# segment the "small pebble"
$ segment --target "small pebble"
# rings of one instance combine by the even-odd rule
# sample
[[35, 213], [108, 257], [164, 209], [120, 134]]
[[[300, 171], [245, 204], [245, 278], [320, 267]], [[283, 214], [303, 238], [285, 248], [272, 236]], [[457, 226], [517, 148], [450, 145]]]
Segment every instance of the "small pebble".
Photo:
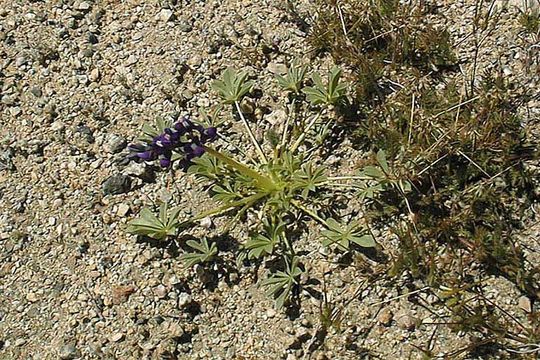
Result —
[[387, 307], [380, 311], [377, 317], [377, 319], [381, 325], [388, 326], [390, 325], [393, 319], [394, 313], [393, 315], [392, 311]]
[[119, 332], [120, 333], [116, 333], [111, 336], [110, 339], [111, 342], [119, 342], [123, 340], [124, 340], [125, 336], [124, 334]]
[[526, 296], [521, 296], [518, 301], [518, 304], [519, 308], [528, 313], [531, 313], [532, 311], [532, 304], [530, 299]]
[[59, 358], [63, 360], [72, 360], [77, 358], [80, 357], [80, 353], [76, 348], [75, 344], [68, 343], [70, 344], [64, 344], [59, 348], [58, 353]]

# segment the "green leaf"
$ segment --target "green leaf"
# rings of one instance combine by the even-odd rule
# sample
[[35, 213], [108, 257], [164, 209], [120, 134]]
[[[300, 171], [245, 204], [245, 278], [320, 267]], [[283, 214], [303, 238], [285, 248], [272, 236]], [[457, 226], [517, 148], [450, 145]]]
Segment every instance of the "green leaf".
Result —
[[380, 169], [378, 167], [372, 166], [365, 166], [360, 173], [362, 175], [378, 180], [382, 180], [386, 178], [386, 174]]
[[324, 85], [321, 77], [319, 73], [315, 73], [312, 75], [312, 79], [314, 83], [316, 88], [321, 89], [321, 92], [325, 87], [325, 85]]
[[313, 87], [307, 87], [302, 90], [306, 95], [307, 100], [311, 102], [314, 105], [326, 104], [327, 105], [335, 105], [342, 99], [346, 92], [347, 86], [339, 83], [341, 71], [338, 67], [333, 67], [328, 73], [328, 83], [325, 85], [319, 73], [315, 73], [312, 75]]
[[269, 277], [261, 282], [260, 285], [267, 288], [267, 294], [275, 298], [277, 308], [282, 308], [290, 296], [295, 285], [299, 285], [297, 279], [302, 273], [302, 271], [298, 266], [298, 259], [295, 257], [290, 265], [287, 261], [287, 266], [285, 271], [279, 271]]
[[367, 234], [359, 237], [357, 236], [351, 236], [350, 239], [353, 242], [362, 247], [374, 247], [376, 244], [372, 235]]
[[337, 68], [339, 67], [334, 66], [331, 70], [330, 72], [329, 79], [329, 83], [328, 90], [329, 94], [334, 94], [338, 88], [339, 80], [341, 73], [341, 69]]
[[279, 84], [283, 89], [297, 93], [300, 91], [302, 84], [304, 78], [307, 70], [307, 66], [301, 66], [297, 61], [293, 61], [289, 67], [286, 76], [282, 76], [276, 73], [276, 78]]
[[231, 68], [227, 68], [223, 73], [222, 80], [215, 80], [210, 85], [213, 90], [217, 92], [225, 104], [231, 104], [237, 101], [240, 101], [245, 94], [250, 91], [253, 85], [252, 81], [246, 81], [248, 75], [247, 72], [237, 72]]
[[204, 263], [213, 260], [218, 251], [216, 243], [209, 244], [206, 238], [204, 238], [199, 241], [192, 240], [188, 240], [186, 243], [187, 245], [197, 251], [187, 253], [181, 256], [181, 258], [184, 262], [187, 267], [190, 267], [196, 264]]
[[335, 244], [343, 250], [349, 250], [350, 243], [353, 242], [363, 247], [371, 247], [375, 246], [374, 240], [370, 234], [367, 234], [367, 231], [361, 228], [357, 222], [353, 222], [347, 225], [343, 225], [334, 219], [329, 217], [325, 222], [328, 229], [322, 230], [321, 233], [323, 235], [322, 244], [325, 246]]
[[386, 155], [384, 151], [382, 149], [377, 152], [377, 160], [379, 164], [385, 173], [388, 174], [390, 171], [389, 166], [386, 159]]
[[147, 236], [158, 240], [162, 240], [169, 236], [175, 235], [180, 224], [178, 220], [180, 209], [176, 208], [169, 211], [167, 204], [163, 203], [160, 207], [158, 216], [154, 215], [149, 209], [143, 208], [140, 213], [138, 218], [131, 220], [128, 224], [127, 231], [133, 234]]

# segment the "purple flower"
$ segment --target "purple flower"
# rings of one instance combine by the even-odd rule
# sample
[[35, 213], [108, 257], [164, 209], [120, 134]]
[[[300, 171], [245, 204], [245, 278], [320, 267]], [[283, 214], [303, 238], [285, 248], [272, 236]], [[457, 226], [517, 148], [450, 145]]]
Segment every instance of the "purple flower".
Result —
[[171, 166], [172, 162], [172, 154], [174, 152], [184, 155], [180, 160], [180, 165], [185, 169], [190, 165], [192, 159], [203, 155], [205, 151], [204, 147], [205, 143], [215, 140], [217, 136], [217, 129], [213, 127], [204, 128], [203, 126], [194, 123], [186, 117], [180, 117], [173, 127], [164, 129], [163, 133], [156, 136], [149, 142], [145, 144], [134, 144], [129, 146], [130, 154], [127, 158], [137, 161], [150, 161], [159, 160], [160, 166], [165, 168]]
[[164, 168], [166, 168], [170, 166], [172, 161], [170, 158], [164, 158], [160, 159], [160, 166]]

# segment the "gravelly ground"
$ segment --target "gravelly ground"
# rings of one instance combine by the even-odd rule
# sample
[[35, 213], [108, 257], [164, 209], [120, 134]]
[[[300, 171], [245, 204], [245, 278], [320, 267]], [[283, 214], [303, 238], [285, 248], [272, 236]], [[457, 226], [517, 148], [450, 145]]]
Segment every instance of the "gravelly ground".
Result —
[[[293, 56], [308, 58], [306, 35], [279, 1], [146, 1], [59, 1], [29, 2], [0, 0], [0, 140], [0, 275], [0, 359], [159, 359], [177, 353], [181, 359], [358, 359], [370, 349], [374, 358], [420, 358], [411, 344], [426, 345], [432, 333], [432, 314], [401, 297], [406, 291], [407, 278], [390, 285], [382, 281], [372, 288], [362, 289], [359, 269], [338, 269], [315, 250], [311, 273], [327, 282], [329, 297], [341, 304], [359, 294], [348, 306], [341, 333], [329, 333], [324, 346], [308, 355], [305, 351], [318, 326], [319, 301], [305, 295], [300, 313], [292, 318], [272, 309], [272, 303], [256, 285], [252, 270], [218, 272], [215, 279], [207, 279], [207, 273], [183, 268], [174, 250], [138, 241], [124, 232], [125, 222], [145, 204], [170, 197], [177, 190], [165, 173], [154, 174], [152, 168], [124, 163], [126, 143], [134, 140], [144, 122], [177, 111], [194, 115], [198, 107], [206, 108], [218, 102], [208, 85], [227, 65], [248, 69], [257, 79], [259, 89], [271, 88], [272, 73]], [[517, 91], [538, 88], [538, 56], [533, 44], [539, 40], [521, 32], [515, 9], [504, 12], [495, 32], [488, 37], [480, 56], [483, 69], [498, 65], [520, 85]], [[471, 62], [471, 1], [441, 2], [442, 22], [451, 27], [465, 74]], [[517, 316], [524, 316], [517, 306], [519, 292], [507, 281], [490, 277], [492, 295]], [[466, 344], [467, 338], [439, 328], [433, 345], [436, 353], [448, 352]], [[186, 211], [198, 211], [200, 198], [189, 178], [178, 179]], [[536, 125], [539, 103], [538, 96], [522, 109], [530, 126]], [[533, 226], [523, 239], [531, 242], [531, 257], [538, 249], [538, 232]], [[112, 176], [116, 180], [111, 185], [120, 195], [104, 195], [103, 183]], [[272, 108], [276, 100], [265, 94], [258, 102]], [[297, 5], [301, 14], [309, 13], [310, 3]], [[328, 59], [317, 59], [314, 66], [326, 66]], [[218, 285], [213, 289], [203, 285], [209, 280]], [[263, 48], [278, 48], [263, 56]]]

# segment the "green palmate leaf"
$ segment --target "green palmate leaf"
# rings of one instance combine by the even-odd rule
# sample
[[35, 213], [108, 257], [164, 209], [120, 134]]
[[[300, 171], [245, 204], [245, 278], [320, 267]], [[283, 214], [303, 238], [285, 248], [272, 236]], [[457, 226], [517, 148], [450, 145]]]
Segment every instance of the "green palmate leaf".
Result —
[[172, 122], [161, 118], [157, 118], [154, 124], [150, 125], [145, 123], [142, 128], [143, 136], [139, 137], [138, 140], [145, 142], [151, 141], [157, 136], [163, 133], [165, 128], [169, 128], [172, 127]]
[[320, 74], [316, 73], [312, 75], [313, 86], [304, 88], [302, 91], [306, 94], [307, 99], [314, 105], [326, 104], [327, 105], [335, 105], [345, 96], [347, 85], [339, 83], [341, 71], [338, 67], [333, 67], [329, 72], [327, 85], [324, 84]]
[[223, 176], [224, 170], [217, 158], [204, 154], [202, 157], [196, 158], [192, 160], [193, 165], [188, 168], [188, 173], [195, 174], [202, 177], [213, 180], [217, 179]]
[[375, 246], [374, 240], [367, 230], [362, 228], [357, 222], [353, 222], [347, 225], [343, 225], [334, 219], [329, 217], [326, 221], [327, 229], [322, 231], [321, 234], [325, 237], [321, 240], [324, 246], [328, 246], [335, 244], [343, 250], [349, 250], [351, 242], [363, 247], [371, 247]]
[[247, 241], [245, 247], [248, 251], [248, 258], [252, 259], [253, 258], [259, 258], [263, 255], [268, 255], [272, 254], [274, 247], [276, 243], [272, 239], [267, 237], [263, 235], [259, 235]]
[[386, 175], [380, 168], [373, 166], [367, 166], [362, 169], [362, 170], [359, 175], [368, 177], [373, 179], [374, 180], [382, 180], [386, 179]]
[[283, 89], [297, 93], [299, 92], [302, 86], [302, 82], [304, 79], [307, 70], [306, 66], [299, 65], [297, 61], [293, 61], [288, 69], [286, 76], [276, 75], [276, 80], [277, 78], [278, 83]]
[[316, 88], [320, 90], [323, 94], [327, 91], [325, 91], [325, 86], [319, 73], [315, 73], [312, 75], [312, 79]]
[[376, 245], [373, 236], [369, 234], [365, 234], [361, 236], [351, 236], [349, 241], [353, 242], [362, 247], [373, 247]]
[[196, 251], [194, 252], [187, 253], [181, 256], [181, 258], [184, 262], [187, 267], [190, 267], [196, 264], [208, 262], [214, 258], [218, 251], [216, 243], [209, 244], [206, 238], [204, 238], [199, 241], [189, 240], [185, 243], [189, 246]]
[[261, 286], [266, 287], [267, 289], [267, 294], [275, 298], [277, 308], [282, 308], [290, 297], [294, 286], [298, 284], [297, 278], [304, 272], [298, 267], [298, 259], [295, 257], [290, 265], [287, 261], [287, 266], [285, 271], [279, 271], [273, 274], [261, 282]]
[[236, 72], [233, 68], [228, 68], [224, 71], [222, 80], [217, 80], [211, 83], [212, 89], [217, 92], [225, 104], [232, 104], [241, 99], [250, 90], [253, 85], [252, 81], [246, 81], [248, 75], [247, 72]]
[[132, 234], [148, 236], [160, 240], [162, 240], [169, 236], [175, 235], [180, 224], [178, 220], [180, 209], [178, 208], [169, 210], [167, 204], [165, 203], [161, 205], [158, 216], [154, 215], [149, 209], [145, 208], [140, 212], [139, 217], [129, 222], [127, 230]]
[[264, 220], [264, 234], [258, 234], [247, 241], [244, 247], [248, 252], [248, 258], [258, 258], [264, 255], [268, 255], [272, 254], [276, 245], [280, 243], [284, 234], [286, 226], [284, 222], [278, 221], [277, 223]]
[[326, 95], [324, 91], [313, 87], [307, 87], [302, 90], [302, 92], [306, 94], [306, 97], [308, 101], [312, 103], [312, 105], [318, 105], [326, 103]]
[[377, 194], [384, 190], [384, 187], [380, 183], [363, 181], [358, 183], [357, 184], [360, 189], [358, 193], [360, 200], [369, 199], [374, 199]]
[[334, 67], [330, 70], [329, 79], [328, 93], [331, 94], [335, 93], [339, 88], [339, 80], [341, 73], [341, 69], [337, 68], [338, 67]]
[[236, 201], [244, 197], [242, 193], [239, 189], [239, 184], [237, 183], [232, 184], [228, 181], [223, 181], [222, 186], [218, 185], [213, 185], [212, 190], [214, 193], [212, 197], [216, 200], [220, 202], [225, 204], [231, 202]]
[[377, 152], [377, 160], [380, 166], [384, 172], [388, 174], [390, 171], [388, 163], [386, 159], [386, 155], [384, 151], [382, 149]]
[[223, 104], [219, 104], [212, 108], [210, 113], [205, 109], [201, 107], [197, 110], [199, 110], [199, 118], [201, 119], [201, 123], [206, 127], [218, 127], [224, 123], [225, 119], [219, 116], [220, 113], [223, 109]]
[[292, 178], [292, 187], [296, 190], [301, 190], [301, 196], [305, 199], [307, 199], [310, 192], [315, 192], [318, 186], [326, 182], [327, 178], [325, 174], [325, 168], [321, 166], [321, 167], [314, 168], [313, 163], [309, 163], [302, 165], [301, 169], [294, 172]]

